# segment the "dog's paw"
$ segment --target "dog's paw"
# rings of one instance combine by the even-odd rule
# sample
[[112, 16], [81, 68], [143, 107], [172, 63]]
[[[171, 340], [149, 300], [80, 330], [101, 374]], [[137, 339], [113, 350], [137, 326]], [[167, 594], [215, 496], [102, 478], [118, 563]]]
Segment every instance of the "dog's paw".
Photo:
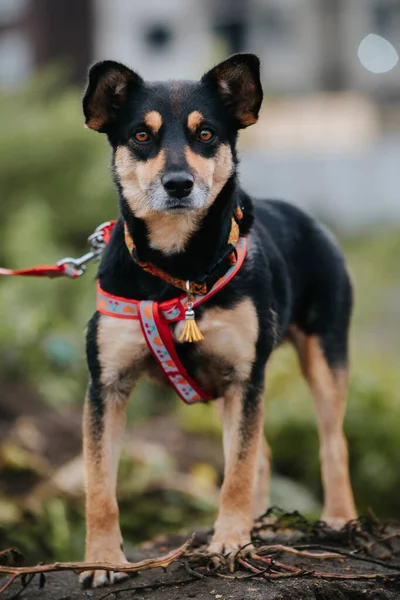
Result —
[[99, 587], [108, 586], [128, 578], [130, 576], [126, 573], [116, 571], [92, 570], [88, 570], [81, 573], [79, 577], [79, 581], [83, 588], [87, 589], [92, 587], [94, 588]]
[[326, 516], [325, 518], [324, 514], [321, 518], [321, 520], [325, 522], [328, 526], [337, 531], [339, 531], [344, 528], [347, 523], [353, 519], [349, 518], [332, 516]]
[[235, 567], [235, 561], [238, 556], [242, 556], [251, 555], [254, 551], [254, 546], [252, 545], [249, 532], [248, 534], [231, 532], [227, 534], [221, 534], [215, 533], [208, 547], [208, 553], [213, 555], [211, 559], [215, 566], [219, 566], [221, 563], [221, 557], [216, 555], [222, 555], [226, 558], [230, 571], [233, 572]]
[[[79, 581], [83, 588], [100, 587], [107, 586], [120, 581], [129, 577], [128, 573], [117, 571], [93, 570], [86, 570], [81, 573], [79, 577]], [[122, 552], [114, 553], [116, 554], [104, 553], [98, 554], [85, 558], [85, 562], [90, 563], [97, 562], [102, 563], [111, 563], [120, 565], [129, 563]]]

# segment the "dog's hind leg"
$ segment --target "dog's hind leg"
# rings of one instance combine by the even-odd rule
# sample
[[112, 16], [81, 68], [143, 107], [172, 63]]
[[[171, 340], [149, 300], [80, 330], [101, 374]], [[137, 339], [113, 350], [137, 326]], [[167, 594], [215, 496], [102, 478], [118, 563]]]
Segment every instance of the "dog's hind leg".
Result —
[[329, 360], [330, 353], [326, 351], [327, 344], [335, 344], [332, 336], [324, 338], [314, 335], [307, 335], [301, 332], [298, 328], [292, 327], [290, 333], [298, 353], [302, 371], [309, 385], [315, 409], [320, 440], [320, 448], [322, 479], [324, 491], [324, 504], [322, 519], [328, 522], [331, 526], [340, 527], [347, 521], [356, 517], [356, 512], [349, 475], [347, 443], [343, 431], [343, 423], [348, 385], [347, 358], [347, 338], [339, 345], [343, 360], [340, 362]]
[[[117, 472], [122, 439], [125, 427], [125, 406], [137, 374], [136, 371], [139, 359], [147, 350], [140, 345], [144, 342], [137, 321], [126, 321], [95, 314], [89, 325], [87, 339], [87, 351], [90, 374], [90, 383], [84, 406], [83, 435], [83, 445], [86, 480], [86, 543], [85, 562], [97, 562], [122, 563], [127, 562], [122, 549], [122, 539], [118, 518], [119, 514], [116, 496]], [[103, 570], [89, 570], [81, 573], [80, 580], [85, 586], [100, 586], [124, 577], [122, 573], [107, 572]]]

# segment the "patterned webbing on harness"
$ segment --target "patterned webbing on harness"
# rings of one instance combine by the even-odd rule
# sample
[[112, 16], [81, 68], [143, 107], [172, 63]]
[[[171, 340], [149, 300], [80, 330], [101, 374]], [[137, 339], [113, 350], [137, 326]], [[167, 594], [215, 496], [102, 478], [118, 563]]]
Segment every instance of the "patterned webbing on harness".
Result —
[[[176, 352], [169, 323], [171, 323], [185, 319], [188, 297], [185, 295], [160, 303], [153, 301], [139, 301], [112, 295], [102, 290], [98, 284], [97, 299], [97, 309], [100, 313], [117, 318], [139, 320], [146, 343], [173, 388], [184, 402], [190, 404], [200, 401], [206, 401], [212, 399], [211, 393], [200, 389], [187, 373], [179, 359]], [[191, 297], [193, 308], [204, 302], [227, 284], [239, 270], [242, 265], [246, 255], [247, 241], [245, 237], [240, 237], [236, 245], [236, 261], [205, 295], [198, 294]]]

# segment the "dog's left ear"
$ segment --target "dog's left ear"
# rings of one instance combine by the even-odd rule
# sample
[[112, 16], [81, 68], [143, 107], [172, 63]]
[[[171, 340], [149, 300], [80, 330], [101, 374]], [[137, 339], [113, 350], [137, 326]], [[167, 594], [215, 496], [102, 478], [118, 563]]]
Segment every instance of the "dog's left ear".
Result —
[[256, 122], [263, 97], [263, 93], [260, 78], [260, 61], [256, 55], [248, 53], [240, 53], [233, 55], [213, 68], [203, 76], [202, 82], [216, 86], [218, 94], [226, 105], [237, 122], [238, 128], [244, 128]]

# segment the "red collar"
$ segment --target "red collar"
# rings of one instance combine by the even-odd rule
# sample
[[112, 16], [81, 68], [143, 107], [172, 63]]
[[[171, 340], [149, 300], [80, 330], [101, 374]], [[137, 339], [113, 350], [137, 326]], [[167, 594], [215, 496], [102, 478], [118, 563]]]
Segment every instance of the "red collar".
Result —
[[[202, 283], [191, 281], [189, 283], [185, 280], [173, 276], [151, 263], [140, 261], [137, 256], [137, 251], [135, 243], [129, 232], [127, 225], [124, 222], [124, 229], [125, 243], [132, 258], [142, 269], [151, 274], [184, 291], [188, 291], [188, 286], [191, 294], [205, 295], [209, 291], [206, 282]], [[237, 248], [240, 238], [239, 222], [243, 217], [243, 213], [241, 208], [237, 205], [234, 215], [231, 220], [231, 227], [227, 243], [229, 254], [229, 261], [232, 266], [237, 262]]]
[[[126, 298], [113, 295], [101, 289], [98, 283], [97, 304], [97, 310], [104, 314], [118, 318], [127, 319], [138, 319], [140, 305], [141, 301]], [[221, 290], [234, 276], [239, 270], [242, 265], [246, 255], [247, 245], [247, 239], [241, 236], [236, 247], [237, 256], [237, 260], [235, 264], [231, 266], [224, 276], [219, 279], [208, 293], [204, 295], [195, 295], [192, 300], [193, 308], [206, 301], [217, 292]], [[158, 303], [160, 312], [163, 318], [169, 322], [173, 322], [181, 320], [185, 318], [185, 314], [187, 302], [187, 294], [185, 294], [164, 302]]]

